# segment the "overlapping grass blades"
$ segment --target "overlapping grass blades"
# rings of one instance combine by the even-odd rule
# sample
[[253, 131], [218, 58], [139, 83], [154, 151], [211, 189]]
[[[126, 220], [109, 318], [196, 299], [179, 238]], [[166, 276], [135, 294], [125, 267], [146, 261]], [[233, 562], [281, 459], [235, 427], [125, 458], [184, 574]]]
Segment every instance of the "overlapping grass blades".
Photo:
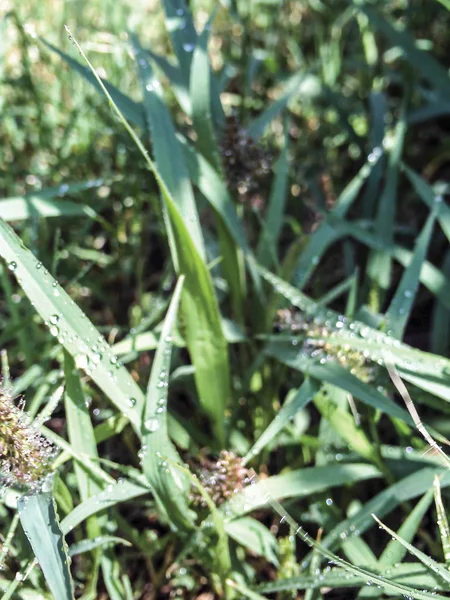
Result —
[[224, 410], [230, 399], [230, 388], [227, 344], [223, 334], [218, 306], [210, 275], [185, 224], [177, 204], [144, 146], [124, 116], [77, 42], [73, 40], [76, 46], [91, 70], [117, 116], [128, 132], [144, 158], [149, 169], [153, 174], [159, 186], [174, 234], [173, 240], [178, 260], [179, 273], [185, 275], [182, 303], [185, 327], [185, 336], [195, 370], [195, 376], [201, 404], [211, 419], [217, 443], [223, 446], [225, 439]]
[[[350, 349], [365, 353], [369, 361], [383, 364], [387, 358], [396, 365], [401, 376], [415, 385], [448, 401], [450, 388], [447, 373], [450, 368], [450, 360], [409, 347], [389, 335], [356, 321], [351, 321], [332, 311], [322, 307], [304, 294], [278, 277], [260, 267], [261, 274], [277, 291], [307, 316], [314, 319], [329, 329], [329, 334], [321, 340], [337, 347], [344, 345]], [[411, 423], [411, 419], [405, 416], [405, 411], [396, 406], [378, 391], [359, 381], [347, 371], [332, 362], [325, 364], [316, 361], [290, 340], [274, 339], [267, 352], [296, 368], [306, 371], [318, 378], [341, 387], [377, 408]]]

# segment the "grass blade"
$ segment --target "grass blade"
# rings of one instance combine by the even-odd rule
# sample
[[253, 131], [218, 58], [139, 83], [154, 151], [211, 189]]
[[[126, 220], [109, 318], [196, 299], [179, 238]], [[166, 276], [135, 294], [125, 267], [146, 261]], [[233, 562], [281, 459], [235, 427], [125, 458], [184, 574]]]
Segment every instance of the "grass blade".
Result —
[[411, 261], [403, 274], [394, 296], [386, 312], [386, 322], [388, 330], [392, 330], [392, 335], [398, 339], [402, 338], [411, 312], [418, 287], [421, 269], [427, 253], [433, 231], [436, 215], [434, 210], [428, 218], [416, 243], [416, 247]]
[[[77, 367], [83, 369], [124, 415], [128, 416], [135, 429], [140, 432], [140, 416], [143, 404], [143, 394], [132, 377], [121, 364], [104, 339], [85, 315], [28, 249], [26, 249], [20, 239], [8, 225], [0, 220], [0, 254], [6, 262], [35, 308], [49, 328], [51, 333], [75, 359]], [[109, 375], [112, 369], [115, 376]]]
[[218, 445], [223, 446], [225, 441], [224, 410], [231, 396], [227, 344], [222, 330], [219, 309], [209, 272], [197, 250], [176, 204], [159, 172], [139, 138], [129, 124], [77, 42], [73, 40], [77, 48], [85, 60], [121, 123], [122, 123], [146, 161], [148, 167], [156, 179], [169, 215], [174, 233], [174, 240], [178, 257], [180, 274], [184, 274], [186, 278], [183, 293], [182, 306], [185, 317], [185, 336], [195, 370], [195, 376], [201, 404], [212, 421], [212, 425]]
[[73, 587], [69, 567], [69, 559], [66, 546], [58, 519], [52, 495], [48, 492], [40, 492], [33, 495], [21, 497], [18, 501], [18, 510], [22, 526], [43, 572], [46, 580], [55, 600], [73, 600]]
[[307, 405], [319, 390], [319, 385], [314, 381], [306, 377], [305, 381], [295, 394], [291, 400], [283, 405], [279, 411], [276, 417], [269, 425], [261, 435], [256, 442], [243, 459], [244, 465], [260, 453], [263, 448], [274, 439], [277, 434], [288, 424], [290, 419], [300, 410]]
[[180, 474], [169, 465], [166, 459], [176, 463], [181, 463], [180, 458], [175, 448], [169, 439], [167, 429], [167, 393], [171, 351], [172, 347], [172, 333], [177, 314], [184, 279], [180, 278], [175, 289], [163, 326], [160, 340], [154, 359], [147, 391], [147, 398], [143, 414], [141, 462], [144, 473], [152, 488], [156, 497], [164, 508], [168, 518], [173, 525], [183, 530], [188, 530], [192, 528], [192, 517], [186, 503], [188, 485], [180, 478]]

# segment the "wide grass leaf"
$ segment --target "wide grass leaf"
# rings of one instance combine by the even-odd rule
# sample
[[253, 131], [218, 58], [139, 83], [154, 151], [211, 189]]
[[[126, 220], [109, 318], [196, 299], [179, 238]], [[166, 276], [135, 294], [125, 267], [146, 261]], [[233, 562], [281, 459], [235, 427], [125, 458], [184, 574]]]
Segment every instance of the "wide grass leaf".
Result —
[[76, 366], [84, 370], [122, 413], [128, 417], [136, 430], [140, 433], [140, 417], [143, 405], [143, 393], [126, 369], [122, 366], [106, 341], [98, 332], [88, 318], [67, 294], [42, 264], [23, 244], [18, 236], [4, 221], [0, 220], [0, 254], [32, 303], [49, 328], [50, 332], [67, 351], [74, 357]]
[[18, 501], [18, 510], [22, 526], [42, 570], [47, 583], [55, 600], [73, 600], [73, 586], [69, 566], [69, 559], [66, 545], [58, 519], [53, 498], [51, 493], [43, 491], [32, 495], [22, 496]]

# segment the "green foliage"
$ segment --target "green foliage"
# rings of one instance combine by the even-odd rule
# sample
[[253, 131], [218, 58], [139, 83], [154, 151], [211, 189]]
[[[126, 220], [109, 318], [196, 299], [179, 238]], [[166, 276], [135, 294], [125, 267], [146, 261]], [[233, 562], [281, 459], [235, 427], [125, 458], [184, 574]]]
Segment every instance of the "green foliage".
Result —
[[156, 598], [292, 599], [353, 598], [400, 597], [429, 600], [447, 597], [450, 542], [447, 511], [450, 474], [443, 455], [450, 431], [450, 238], [448, 122], [450, 12], [447, 1], [389, 2], [256, 1], [160, 0], [142, 6], [119, 1], [84, 5], [32, 1], [16, 7], [0, 23], [0, 76], [2, 195], [0, 202], [0, 323], [2, 386], [0, 397], [0, 596], [3, 600], [80, 597], [86, 600]]

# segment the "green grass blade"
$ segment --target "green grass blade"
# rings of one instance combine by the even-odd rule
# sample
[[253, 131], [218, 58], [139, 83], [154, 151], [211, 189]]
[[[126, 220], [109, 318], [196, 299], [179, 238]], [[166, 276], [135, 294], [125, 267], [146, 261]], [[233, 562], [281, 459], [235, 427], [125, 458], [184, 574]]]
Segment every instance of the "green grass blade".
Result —
[[35, 308], [49, 328], [50, 332], [75, 359], [76, 366], [83, 369], [124, 415], [128, 416], [136, 431], [140, 431], [140, 417], [143, 404], [143, 394], [132, 377], [120, 363], [106, 342], [86, 316], [71, 299], [52, 276], [23, 244], [20, 239], [8, 225], [0, 220], [0, 254], [6, 262]]
[[82, 216], [95, 217], [95, 213], [89, 206], [68, 200], [57, 200], [41, 198], [37, 195], [30, 195], [22, 197], [0, 199], [0, 217], [7, 222], [23, 220], [33, 217], [47, 218], [56, 217], [67, 217]]
[[289, 402], [283, 404], [276, 417], [269, 425], [261, 435], [256, 442], [243, 459], [243, 464], [245, 464], [259, 454], [267, 444], [271, 442], [280, 431], [288, 424], [290, 420], [296, 413], [307, 405], [319, 390], [319, 385], [314, 381], [307, 378], [300, 388], [296, 392]]
[[240, 517], [269, 503], [268, 498], [282, 499], [306, 497], [326, 490], [353, 482], [381, 477], [381, 472], [372, 465], [362, 464], [347, 464], [321, 467], [313, 467], [296, 470], [280, 475], [273, 476], [253, 484], [242, 491], [221, 507], [225, 512], [228, 518]]
[[325, 386], [314, 398], [314, 403], [324, 419], [326, 419], [334, 430], [341, 438], [347, 442], [349, 448], [367, 460], [374, 463], [380, 470], [383, 470], [382, 465], [378, 457], [376, 448], [368, 438], [363, 430], [356, 425], [354, 417], [333, 401], [333, 388], [329, 386]]
[[442, 195], [436, 194], [431, 186], [421, 177], [414, 171], [405, 165], [403, 165], [403, 169], [419, 197], [421, 198], [431, 211], [436, 212], [438, 221], [444, 233], [450, 242], [450, 209], [444, 201]]
[[216, 134], [214, 128], [212, 107], [216, 106], [216, 113], [223, 116], [223, 110], [218, 92], [212, 96], [211, 68], [208, 56], [208, 44], [211, 28], [211, 21], [208, 21], [203, 31], [199, 36], [193, 55], [190, 79], [190, 91], [193, 125], [197, 135], [196, 147], [205, 158], [220, 172], [221, 168], [221, 162]]
[[309, 239], [308, 243], [301, 255], [294, 272], [292, 279], [294, 285], [300, 288], [304, 287], [318, 264], [321, 258], [330, 245], [340, 237], [338, 232], [334, 229], [334, 221], [336, 218], [343, 219], [356, 199], [364, 183], [380, 157], [376, 157], [367, 162], [360, 170], [354, 178], [341, 193], [338, 198], [331, 214], [312, 234]]
[[437, 516], [437, 520], [443, 551], [445, 563], [448, 569], [450, 562], [450, 530], [446, 512], [443, 504], [440, 483], [439, 478], [435, 477], [433, 485], [433, 489]]
[[91, 497], [74, 508], [72, 512], [61, 521], [61, 528], [64, 534], [70, 532], [78, 525], [91, 516], [121, 503], [126, 502], [147, 494], [151, 492], [149, 485], [135, 483], [123, 478], [120, 482], [109, 485], [106, 489]]
[[173, 228], [180, 273], [186, 276], [182, 301], [182, 306], [185, 319], [185, 336], [195, 370], [195, 376], [201, 404], [205, 411], [210, 416], [218, 445], [223, 446], [225, 439], [224, 411], [231, 395], [227, 344], [222, 330], [219, 309], [208, 269], [198, 253], [179, 211], [164, 181], [141, 141], [129, 124], [104, 85], [102, 81], [76, 41], [74, 40], [75, 45], [87, 63], [118, 118], [129, 134], [146, 161], [148, 167], [155, 177], [162, 194]]
[[[364, 591], [372, 590], [381, 595], [385, 592], [382, 586], [378, 587], [369, 575], [350, 573], [348, 568], [334, 567], [330, 569], [325, 569], [314, 575], [305, 574], [301, 576], [278, 580], [258, 586], [257, 590], [263, 593], [289, 592], [295, 589], [314, 589], [327, 588], [339, 590], [362, 587]], [[407, 563], [396, 565], [395, 569], [389, 568], [384, 570], [374, 569], [379, 576], [390, 581], [394, 584], [398, 583], [413, 588], [422, 589], [425, 597], [430, 600], [435, 597], [442, 600], [446, 597], [438, 594], [434, 595], [436, 590], [445, 592], [445, 588], [442, 584], [440, 578], [432, 574], [420, 563]], [[405, 598], [416, 598], [404, 592], [401, 597]], [[361, 595], [357, 597], [370, 597]], [[372, 583], [368, 587], [368, 582]]]
[[172, 335], [182, 291], [183, 278], [180, 278], [175, 289], [164, 323], [159, 344], [154, 358], [149, 382], [147, 390], [147, 398], [143, 414], [141, 462], [144, 473], [161, 505], [163, 506], [169, 520], [174, 526], [183, 530], [189, 530], [192, 526], [192, 517], [187, 505], [188, 485], [180, 478], [180, 473], [176, 471], [167, 463], [167, 458], [176, 463], [181, 463], [180, 458], [175, 448], [169, 439], [167, 429], [167, 405], [168, 383], [172, 345]]
[[18, 510], [22, 526], [42, 570], [48, 586], [56, 600], [73, 600], [73, 586], [69, 566], [69, 559], [66, 546], [57, 515], [52, 495], [48, 492], [40, 492], [33, 495], [20, 497], [18, 501]]
[[162, 5], [164, 9], [166, 26], [179, 66], [186, 90], [189, 88], [192, 58], [194, 49], [197, 43], [197, 33], [195, 29], [190, 11], [184, 0], [162, 0]]
[[[65, 411], [67, 422], [68, 435], [71, 445], [75, 448], [77, 452], [82, 453], [94, 459], [98, 458], [97, 447], [93, 428], [88, 408], [86, 406], [86, 401], [81, 386], [81, 382], [72, 357], [66, 351], [64, 361], [65, 383]], [[95, 493], [99, 492], [102, 487], [96, 479], [89, 476], [80, 464], [75, 463], [75, 471], [81, 499], [84, 500]]]
[[[339, 348], [347, 345], [351, 350], [365, 353], [366, 358], [382, 366], [387, 358], [396, 365], [402, 377], [421, 388], [448, 401], [450, 394], [450, 386], [447, 375], [450, 365], [450, 361], [446, 358], [414, 349], [385, 334], [357, 321], [350, 321], [341, 315], [320, 306], [304, 294], [278, 277], [263, 268], [259, 267], [262, 276], [283, 296], [302, 311], [307, 317], [314, 318], [328, 329], [329, 335], [322, 338], [322, 342]], [[410, 424], [411, 420], [404, 410], [395, 406], [379, 393], [355, 378], [343, 369], [332, 363], [322, 365], [312, 360], [307, 352], [300, 352], [301, 346], [297, 347], [298, 339], [294, 338], [290, 342], [275, 335], [272, 347], [267, 350], [272, 351], [284, 362], [288, 362], [292, 368], [305, 369], [313, 376], [319, 379], [323, 378], [330, 383], [340, 386], [356, 396], [365, 397], [365, 401], [374, 406], [383, 404], [393, 417], [396, 411], [398, 417]]]
[[[138, 38], [133, 35], [132, 39], [144, 100], [144, 109], [148, 123], [149, 137], [152, 142], [155, 159], [160, 175], [177, 206], [200, 256], [205, 260], [205, 248], [195, 199], [183, 155], [170, 114], [164, 102], [161, 86], [143, 52]], [[178, 265], [178, 258], [173, 262]], [[169, 236], [175, 236], [172, 231]]]
[[69, 66], [73, 70], [77, 72], [81, 75], [101, 93], [103, 84], [105, 87], [112, 99], [120, 108], [125, 118], [144, 130], [146, 126], [146, 121], [143, 106], [130, 98], [121, 92], [113, 85], [106, 81], [101, 80], [102, 86], [91, 70], [45, 40], [41, 40], [49, 49], [61, 57]]
[[[397, 193], [400, 161], [403, 150], [404, 142], [406, 131], [406, 111], [404, 106], [401, 115], [396, 127], [394, 138], [390, 149], [386, 173], [386, 183], [378, 204], [375, 222], [375, 233], [382, 243], [388, 246], [393, 245], [397, 198]], [[375, 251], [370, 256], [367, 272], [375, 285], [377, 292], [380, 287], [384, 291], [389, 287], [391, 278], [391, 267], [392, 263], [390, 253]]]
[[[278, 255], [277, 248], [278, 241], [283, 223], [284, 214], [287, 197], [289, 178], [288, 158], [289, 146], [289, 135], [286, 133], [283, 147], [275, 168], [275, 175], [270, 194], [266, 216], [259, 240], [256, 255], [259, 263], [266, 267], [270, 267]], [[288, 121], [285, 126], [288, 128]]]
[[233, 520], [225, 523], [225, 530], [228, 535], [240, 544], [246, 547], [257, 554], [265, 557], [268, 561], [277, 566], [279, 565], [277, 554], [278, 549], [277, 540], [261, 522], [249, 517], [245, 517]]
[[442, 565], [438, 563], [424, 553], [413, 546], [402, 538], [395, 532], [380, 521], [376, 515], [372, 513], [372, 516], [382, 529], [383, 528], [393, 538], [400, 543], [412, 554], [417, 558], [429, 569], [438, 575], [448, 584], [450, 583], [450, 573], [444, 564]]
[[434, 210], [430, 215], [417, 240], [415, 249], [412, 259], [404, 273], [388, 308], [386, 312], [386, 321], [387, 329], [391, 331], [393, 336], [399, 339], [402, 338], [411, 312], [418, 287], [421, 269], [427, 253], [433, 231], [436, 215]]
[[86, 539], [76, 543], [70, 546], [68, 553], [70, 557], [91, 551], [101, 547], [119, 544], [127, 546], [131, 546], [130, 542], [122, 538], [114, 536], [107, 535], [103, 536], [99, 536], [94, 539]]
[[[433, 499], [433, 492], [430, 488], [408, 515], [398, 531], [398, 535], [408, 542], [412, 540], [420, 526], [421, 522]], [[378, 561], [378, 565], [382, 568], [386, 569], [391, 566], [395, 565], [399, 566], [408, 551], [397, 540], [392, 539], [386, 546]], [[382, 594], [381, 590], [372, 587], [363, 589], [358, 596], [358, 598], [379, 598]]]

